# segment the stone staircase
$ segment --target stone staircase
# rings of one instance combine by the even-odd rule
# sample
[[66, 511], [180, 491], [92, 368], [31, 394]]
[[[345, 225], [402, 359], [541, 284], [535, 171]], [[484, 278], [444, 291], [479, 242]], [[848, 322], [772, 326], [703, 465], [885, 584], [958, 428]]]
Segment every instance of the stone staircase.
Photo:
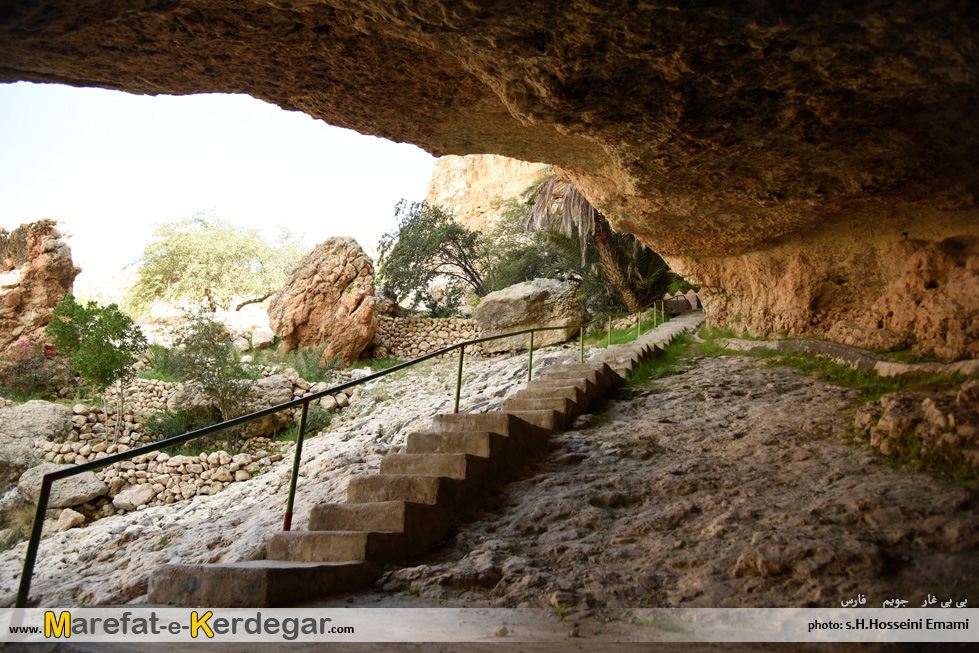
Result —
[[267, 560], [220, 564], [192, 565], [166, 564], [150, 579], [148, 601], [155, 604], [220, 607], [283, 607], [358, 588], [372, 581], [384, 566], [422, 553], [450, 532], [460, 518], [476, 510], [490, 491], [504, 484], [529, 462], [545, 454], [549, 435], [568, 426], [574, 418], [623, 382], [625, 375], [644, 360], [657, 354], [679, 333], [696, 329], [703, 322], [702, 312], [692, 311], [643, 335], [636, 341], [602, 350], [587, 363], [552, 366], [503, 404], [503, 413], [434, 415], [430, 430], [408, 434], [404, 453], [384, 456], [379, 473], [351, 478], [345, 504], [319, 504], [312, 509], [307, 530], [276, 533], [267, 545]]

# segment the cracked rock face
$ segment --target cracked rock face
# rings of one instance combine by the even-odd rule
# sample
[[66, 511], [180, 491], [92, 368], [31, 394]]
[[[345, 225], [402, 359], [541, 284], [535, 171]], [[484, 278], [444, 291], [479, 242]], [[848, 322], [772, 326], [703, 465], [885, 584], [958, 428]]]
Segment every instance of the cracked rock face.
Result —
[[[362, 132], [417, 144], [436, 154], [492, 153], [553, 164], [607, 215], [615, 228], [636, 234], [685, 274], [708, 288], [706, 307], [719, 318], [741, 314], [753, 331], [828, 332], [840, 320], [858, 323], [835, 337], [863, 339], [867, 329], [908, 330], [926, 350], [953, 357], [979, 353], [978, 335], [958, 322], [975, 322], [976, 302], [963, 304], [953, 285], [976, 284], [979, 223], [974, 198], [979, 180], [974, 155], [979, 139], [975, 118], [979, 18], [968, 0], [916, 2], [791, 2], [591, 3], [584, 0], [488, 3], [429, 0], [405, 4], [358, 0], [198, 0], [147, 2], [118, 0], [80, 9], [72, 0], [8, 3], [0, 14], [0, 81], [26, 80], [100, 86], [138, 93], [240, 92]], [[917, 256], [938, 262], [933, 286], [916, 287], [902, 263]], [[914, 300], [893, 300], [906, 284], [922, 297], [928, 316], [918, 314]], [[782, 292], [772, 305], [771, 289], [785, 280]]]
[[53, 220], [42, 220], [22, 225], [10, 232], [0, 228], [0, 352], [23, 340], [36, 343], [44, 338], [44, 329], [53, 317], [53, 310], [71, 289], [75, 278], [82, 270], [72, 262], [70, 248]]
[[278, 351], [291, 351], [301, 347], [315, 347], [327, 343], [322, 359], [324, 365], [337, 354], [345, 365], [352, 365], [371, 341], [377, 328], [377, 319], [375, 309], [375, 288], [372, 263], [354, 239], [348, 238], [331, 238], [318, 245], [300, 261], [281, 292], [273, 298], [269, 306], [270, 328], [283, 339]]

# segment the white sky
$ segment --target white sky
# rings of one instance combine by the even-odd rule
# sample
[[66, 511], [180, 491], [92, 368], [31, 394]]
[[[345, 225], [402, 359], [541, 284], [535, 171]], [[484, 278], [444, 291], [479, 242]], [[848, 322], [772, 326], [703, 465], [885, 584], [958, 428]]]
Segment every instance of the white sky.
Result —
[[123, 267], [139, 257], [156, 225], [205, 210], [238, 225], [259, 227], [272, 236], [282, 226], [304, 235], [309, 247], [331, 236], [353, 236], [366, 249], [373, 249], [382, 233], [395, 229], [394, 206], [401, 197], [415, 202], [424, 199], [435, 158], [414, 145], [400, 144], [328, 125], [304, 114], [287, 111], [245, 95], [139, 96], [100, 89], [20, 83], [0, 85], [0, 224], [9, 228], [44, 217], [64, 221], [74, 259], [84, 269], [74, 285], [79, 295], [97, 295], [97, 289], [113, 285]]

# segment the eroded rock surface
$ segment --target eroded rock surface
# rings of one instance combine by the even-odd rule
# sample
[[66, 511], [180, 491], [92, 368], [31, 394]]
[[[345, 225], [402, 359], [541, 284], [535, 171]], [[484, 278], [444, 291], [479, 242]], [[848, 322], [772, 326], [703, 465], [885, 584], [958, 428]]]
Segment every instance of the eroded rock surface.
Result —
[[547, 168], [546, 164], [527, 162], [497, 155], [488, 154], [463, 156], [446, 155], [435, 162], [425, 203], [441, 206], [452, 213], [455, 220], [473, 230], [485, 231], [495, 225], [502, 216], [506, 200], [522, 200], [521, 194], [544, 174]]
[[[479, 326], [481, 337], [487, 337], [517, 331], [542, 327], [556, 327], [571, 325], [570, 329], [556, 329], [535, 333], [534, 342], [535, 347], [562, 342], [580, 334], [577, 326], [587, 321], [587, 313], [578, 299], [578, 287], [574, 284], [551, 279], [535, 279], [530, 282], [520, 283], [485, 295], [472, 313]], [[529, 348], [529, 334], [525, 334], [481, 343], [483, 350], [488, 352], [521, 351]]]
[[28, 467], [34, 454], [35, 441], [44, 440], [55, 442], [63, 442], [72, 434], [72, 409], [66, 406], [38, 400], [33, 400], [23, 404], [11, 406], [0, 410], [0, 493], [16, 484], [21, 475]]
[[898, 471], [884, 465], [859, 441], [839, 439], [850, 425], [841, 412], [854, 404], [855, 392], [798, 376], [792, 370], [759, 368], [750, 358], [728, 357], [698, 361], [682, 374], [660, 380], [650, 393], [631, 401], [610, 401], [592, 426], [556, 436], [551, 457], [527, 479], [507, 487], [499, 502], [449, 542], [438, 557], [387, 574], [378, 585], [388, 591], [418, 586], [421, 598], [476, 604], [562, 608], [577, 616], [617, 617], [635, 607], [833, 607], [862, 593], [871, 607], [898, 596], [920, 606], [929, 593], [971, 602], [978, 600], [979, 505], [976, 493], [928, 476]]
[[71, 289], [75, 278], [82, 270], [72, 262], [70, 248], [53, 220], [41, 220], [36, 222], [22, 225], [12, 231], [0, 228], [0, 352], [21, 340], [36, 342], [44, 338], [44, 329], [52, 318], [52, 311]]
[[[435, 154], [491, 153], [553, 164], [607, 215], [614, 228], [633, 233], [689, 278], [708, 288], [705, 304], [712, 321], [740, 316], [753, 332], [825, 333], [842, 320], [856, 321], [861, 329], [909, 330], [925, 350], [950, 358], [978, 351], [975, 297], [961, 286], [975, 283], [976, 262], [979, 122], [975, 120], [979, 18], [969, 0], [929, 2], [712, 3], [591, 3], [581, 0], [494, 4], [431, 0], [402, 4], [341, 0], [306, 2], [190, 0], [149, 5], [131, 0], [100, 4], [97, 11], [78, 12], [74, 0], [45, 0], [6, 7], [0, 27], [0, 81], [24, 80], [101, 86], [140, 93], [242, 92], [341, 126], [421, 146]], [[927, 259], [938, 264], [919, 285], [911, 259]], [[863, 330], [834, 331], [839, 338], [863, 338]]]
[[290, 351], [299, 347], [327, 345], [321, 361], [326, 364], [335, 354], [347, 365], [353, 364], [371, 341], [377, 328], [374, 272], [371, 260], [353, 238], [330, 238], [316, 246], [297, 266], [281, 292], [273, 298], [269, 307], [270, 327], [282, 340], [279, 351]]

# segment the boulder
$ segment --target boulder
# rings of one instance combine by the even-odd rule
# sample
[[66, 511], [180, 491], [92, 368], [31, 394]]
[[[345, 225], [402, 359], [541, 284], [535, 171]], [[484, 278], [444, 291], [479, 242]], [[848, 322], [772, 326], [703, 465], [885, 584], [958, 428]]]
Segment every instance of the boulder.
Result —
[[56, 442], [64, 442], [71, 433], [73, 412], [69, 407], [44, 401], [34, 400], [19, 405], [15, 405], [0, 411], [0, 492], [4, 491], [15, 484], [22, 473], [28, 468], [36, 439], [41, 439]]
[[[109, 489], [107, 485], [96, 477], [93, 472], [86, 472], [79, 475], [54, 481], [49, 499], [48, 508], [66, 508], [85, 503], [108, 493]], [[51, 472], [71, 467], [49, 463], [43, 463], [28, 470], [21, 476], [17, 486], [18, 492], [29, 502], [36, 504], [40, 490], [43, 476]]]
[[113, 499], [113, 504], [116, 508], [124, 510], [134, 510], [139, 506], [147, 504], [156, 497], [156, 493], [150, 485], [145, 484], [141, 484], [127, 487], [119, 492]]
[[0, 228], [0, 352], [22, 340], [36, 342], [45, 338], [44, 329], [51, 319], [53, 309], [72, 288], [73, 280], [82, 270], [73, 264], [70, 249], [53, 220], [41, 220], [36, 222], [22, 225], [12, 231]]
[[264, 327], [259, 327], [252, 332], [251, 345], [254, 350], [264, 350], [272, 347], [275, 335], [271, 329]]
[[270, 327], [281, 338], [280, 353], [306, 346], [317, 346], [328, 343], [321, 362], [326, 363], [336, 354], [345, 365], [353, 364], [371, 341], [377, 328], [374, 274], [372, 262], [353, 238], [331, 238], [318, 245], [296, 267], [282, 291], [273, 298], [269, 307]]
[[[566, 341], [579, 334], [578, 325], [587, 320], [587, 313], [578, 300], [578, 290], [576, 285], [551, 279], [535, 279], [531, 282], [524, 282], [486, 295], [475, 309], [474, 316], [479, 325], [481, 336], [485, 337], [530, 328], [569, 325], [568, 329], [545, 331], [535, 334], [534, 347]], [[529, 343], [528, 334], [481, 343], [483, 350], [490, 353], [497, 352], [527, 350]]]
[[[256, 381], [247, 394], [246, 399], [249, 413], [291, 401], [294, 397], [292, 380], [283, 375], [273, 375]], [[246, 424], [244, 434], [248, 437], [269, 435], [282, 428], [288, 427], [291, 422], [291, 415], [289, 411], [283, 411]]]
[[69, 508], [65, 508], [60, 515], [57, 524], [57, 528], [59, 532], [63, 532], [82, 524], [86, 520], [83, 514]]

